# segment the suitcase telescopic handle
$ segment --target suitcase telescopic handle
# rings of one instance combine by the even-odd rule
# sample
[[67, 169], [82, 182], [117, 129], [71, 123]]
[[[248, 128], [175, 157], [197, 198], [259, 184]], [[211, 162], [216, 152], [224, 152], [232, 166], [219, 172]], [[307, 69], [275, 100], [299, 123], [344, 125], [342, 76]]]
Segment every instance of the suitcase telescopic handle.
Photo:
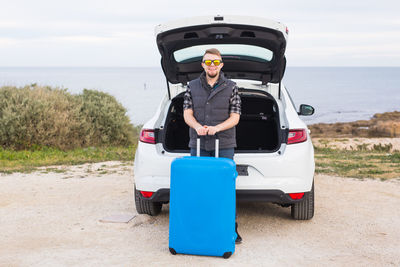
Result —
[[[219, 138], [217, 134], [214, 135], [216, 136], [215, 143], [215, 157], [218, 158], [219, 156]], [[200, 138], [197, 134], [196, 154], [197, 155], [195, 156], [200, 157]]]

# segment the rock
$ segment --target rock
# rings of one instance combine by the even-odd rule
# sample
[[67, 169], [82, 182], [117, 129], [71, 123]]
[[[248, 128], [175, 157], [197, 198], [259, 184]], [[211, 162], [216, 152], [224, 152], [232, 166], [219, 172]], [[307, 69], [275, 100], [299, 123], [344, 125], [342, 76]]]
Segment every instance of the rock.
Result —
[[111, 215], [103, 218], [99, 220], [100, 222], [107, 223], [127, 223], [129, 222], [137, 216], [136, 214], [119, 214], [115, 215]]
[[400, 137], [400, 112], [397, 111], [393, 112], [388, 112], [379, 114], [375, 114], [370, 120], [361, 120], [352, 122], [340, 123], [323, 123], [313, 124], [308, 126], [311, 131], [312, 137], [336, 137], [340, 138], [363, 137]]

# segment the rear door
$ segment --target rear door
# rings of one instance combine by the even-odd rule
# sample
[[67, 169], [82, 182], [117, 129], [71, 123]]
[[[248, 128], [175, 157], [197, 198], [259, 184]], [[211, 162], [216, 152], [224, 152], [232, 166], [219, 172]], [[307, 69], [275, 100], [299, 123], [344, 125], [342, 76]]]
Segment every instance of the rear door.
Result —
[[203, 70], [200, 63], [205, 50], [212, 47], [220, 50], [224, 63], [223, 71], [229, 79], [247, 79], [260, 81], [264, 84], [271, 82], [280, 82], [284, 73], [286, 62], [284, 55], [287, 41], [287, 27], [280, 23], [264, 19], [234, 16], [218, 16], [216, 17], [202, 17], [177, 21], [167, 24], [157, 26], [156, 31], [158, 48], [162, 58], [161, 63], [163, 70], [168, 81], [173, 84], [180, 83], [184, 84], [193, 79], [197, 78]]

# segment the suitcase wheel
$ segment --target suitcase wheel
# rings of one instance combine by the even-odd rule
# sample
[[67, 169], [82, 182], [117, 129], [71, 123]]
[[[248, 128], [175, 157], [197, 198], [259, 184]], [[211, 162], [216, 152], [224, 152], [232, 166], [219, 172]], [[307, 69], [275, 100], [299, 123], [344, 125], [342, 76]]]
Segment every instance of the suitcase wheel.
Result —
[[232, 252], [225, 252], [223, 255], [223, 257], [224, 259], [228, 259], [232, 254]]
[[[169, 248], [169, 250], [172, 255], [176, 255], [177, 253], [173, 248]], [[224, 255], [225, 255], [225, 254], [224, 253]]]

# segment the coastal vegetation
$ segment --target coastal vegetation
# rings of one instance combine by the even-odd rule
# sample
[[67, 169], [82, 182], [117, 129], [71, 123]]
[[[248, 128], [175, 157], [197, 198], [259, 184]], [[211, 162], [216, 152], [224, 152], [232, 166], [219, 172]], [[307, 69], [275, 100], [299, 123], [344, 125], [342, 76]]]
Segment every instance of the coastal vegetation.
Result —
[[379, 143], [374, 145], [370, 148], [366, 145], [359, 145], [351, 149], [343, 149], [333, 148], [330, 146], [315, 146], [314, 144], [315, 151], [316, 173], [328, 174], [329, 175], [349, 177], [360, 178], [379, 178], [383, 180], [395, 178], [400, 178], [400, 150], [393, 150], [391, 145], [383, 145]]
[[103, 92], [84, 89], [81, 94], [71, 94], [65, 89], [53, 88], [46, 86], [38, 86], [34, 84], [20, 88], [8, 86], [0, 88], [0, 146], [4, 149], [22, 150], [31, 149], [35, 150], [36, 147], [48, 147], [66, 150], [96, 146], [127, 146], [132, 145], [136, 142], [137, 130], [130, 122], [125, 109], [113, 96]]
[[309, 125], [315, 149], [316, 172], [347, 177], [366, 178], [378, 178], [383, 179], [400, 178], [400, 111], [395, 111], [376, 114], [369, 120], [361, 120], [352, 122], [332, 123], [321, 123]]
[[70, 94], [67, 89], [55, 88], [33, 84], [23, 87], [4, 86], [0, 88], [0, 172], [21, 171], [30, 171], [39, 166], [45, 166], [61, 164], [76, 164], [114, 160], [129, 161], [133, 159], [141, 126], [135, 126], [131, 124], [125, 109], [113, 96], [100, 91], [84, 89], [81, 94]]

